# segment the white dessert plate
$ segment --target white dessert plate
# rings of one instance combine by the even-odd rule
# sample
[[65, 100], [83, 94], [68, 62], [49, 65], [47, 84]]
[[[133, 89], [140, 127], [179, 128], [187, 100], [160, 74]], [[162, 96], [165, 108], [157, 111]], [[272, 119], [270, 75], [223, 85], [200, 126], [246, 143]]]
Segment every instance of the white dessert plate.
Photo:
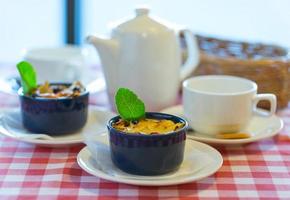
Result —
[[134, 185], [153, 186], [159, 186], [174, 185], [186, 183], [199, 180], [213, 174], [222, 166], [223, 160], [221, 154], [216, 150], [208, 145], [192, 140], [187, 140], [183, 162], [178, 170], [164, 175], [152, 176], [144, 176], [129, 174], [120, 170], [111, 162], [110, 151], [107, 137], [107, 133], [99, 134], [99, 141], [104, 140], [96, 144], [94, 148], [84, 147], [79, 153], [77, 157], [77, 162], [81, 168], [90, 174], [110, 181]]
[[84, 132], [88, 133], [103, 132], [106, 128], [106, 124], [109, 119], [115, 116], [115, 114], [102, 108], [96, 107], [89, 107], [89, 113], [87, 122], [85, 127], [78, 132], [72, 134], [68, 134], [56, 136], [51, 136], [44, 134], [31, 133], [23, 127], [22, 122], [21, 116], [19, 108], [13, 108], [2, 110], [0, 110], [0, 134], [21, 141], [37, 145], [53, 147], [65, 147], [79, 144], [84, 142], [83, 135]]
[[[270, 117], [263, 117], [255, 115], [254, 115], [246, 129], [241, 131], [241, 132], [248, 133], [252, 136], [251, 137], [243, 139], [222, 139], [209, 135], [193, 131], [188, 131], [186, 136], [190, 139], [196, 140], [202, 142], [213, 144], [224, 144], [228, 145], [233, 144], [242, 144], [249, 143], [253, 142], [272, 137], [278, 133], [283, 127], [283, 121], [278, 116], [274, 115]], [[166, 113], [176, 115], [184, 118], [183, 107], [182, 105], [176, 105], [178, 106], [173, 106], [165, 109], [159, 112]], [[263, 111], [262, 109], [259, 110]]]

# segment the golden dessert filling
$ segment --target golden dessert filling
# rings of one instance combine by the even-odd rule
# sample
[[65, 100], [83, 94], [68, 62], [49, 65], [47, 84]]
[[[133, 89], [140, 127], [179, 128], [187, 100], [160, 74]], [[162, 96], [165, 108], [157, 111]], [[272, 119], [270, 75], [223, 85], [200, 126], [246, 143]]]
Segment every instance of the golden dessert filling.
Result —
[[46, 82], [43, 84], [38, 86], [37, 88], [32, 94], [33, 97], [50, 98], [58, 98], [75, 97], [80, 96], [85, 90], [84, 86], [78, 81], [77, 81], [68, 86], [60, 84], [58, 85], [52, 85], [48, 83], [50, 82]]
[[113, 124], [113, 127], [118, 130], [123, 132], [130, 133], [136, 133], [149, 135], [156, 134], [166, 134], [177, 130], [182, 128], [186, 124], [182, 123], [176, 123], [170, 120], [162, 119], [163, 120], [145, 118], [147, 119], [142, 119], [138, 121], [135, 121], [129, 122], [121, 119], [117, 122]]

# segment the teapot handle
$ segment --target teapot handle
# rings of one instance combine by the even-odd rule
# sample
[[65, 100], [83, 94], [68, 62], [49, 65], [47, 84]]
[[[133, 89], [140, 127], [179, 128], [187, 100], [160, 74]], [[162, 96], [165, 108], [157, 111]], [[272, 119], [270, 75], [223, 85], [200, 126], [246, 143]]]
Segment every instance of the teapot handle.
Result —
[[186, 29], [182, 30], [180, 30], [180, 33], [183, 33], [185, 39], [188, 55], [187, 54], [187, 59], [181, 68], [180, 79], [183, 80], [187, 77], [195, 70], [198, 65], [199, 61], [199, 53], [198, 48], [197, 41], [195, 37], [190, 30]]

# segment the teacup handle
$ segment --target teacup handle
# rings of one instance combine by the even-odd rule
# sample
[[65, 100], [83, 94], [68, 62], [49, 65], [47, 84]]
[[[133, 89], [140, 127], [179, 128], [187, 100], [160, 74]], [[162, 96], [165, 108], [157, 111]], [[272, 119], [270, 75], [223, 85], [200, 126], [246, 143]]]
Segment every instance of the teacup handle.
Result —
[[189, 76], [196, 68], [198, 66], [199, 60], [199, 54], [197, 42], [196, 38], [190, 30], [184, 29], [185, 30], [180, 30], [180, 33], [183, 33], [186, 44], [188, 55], [187, 59], [183, 65], [181, 69], [180, 75], [180, 79], [183, 80]]
[[[275, 114], [276, 110], [277, 104], [276, 96], [273, 94], [256, 94], [253, 100], [253, 112], [258, 115], [266, 117], [269, 117]], [[257, 105], [260, 100], [265, 100], [270, 102], [270, 112], [265, 112], [257, 109]]]

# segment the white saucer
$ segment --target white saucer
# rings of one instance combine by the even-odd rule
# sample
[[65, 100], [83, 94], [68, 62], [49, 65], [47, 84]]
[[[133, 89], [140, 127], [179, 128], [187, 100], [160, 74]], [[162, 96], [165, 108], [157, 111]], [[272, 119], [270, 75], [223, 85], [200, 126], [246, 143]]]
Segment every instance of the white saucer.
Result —
[[[177, 171], [165, 175], [153, 176], [142, 176], [129, 174], [120, 170], [111, 162], [110, 151], [106, 132], [105, 134], [100, 134], [100, 138], [96, 139], [99, 141], [93, 148], [84, 147], [79, 153], [77, 157], [77, 161], [80, 167], [87, 172], [95, 176], [115, 182], [130, 184], [134, 185], [155, 186], [176, 185], [199, 180], [213, 174], [222, 166], [223, 160], [221, 154], [213, 148], [205, 144], [191, 140], [186, 141], [184, 160], [180, 167]], [[94, 155], [90, 152], [94, 152]]]
[[21, 141], [34, 144], [43, 146], [56, 147], [65, 147], [78, 144], [83, 143], [84, 139], [83, 138], [83, 132], [89, 133], [102, 132], [106, 129], [106, 124], [109, 119], [115, 116], [115, 114], [109, 111], [104, 110], [103, 108], [93, 107], [89, 107], [89, 111], [88, 120], [84, 128], [80, 131], [76, 133], [72, 134], [63, 135], [57, 136], [51, 136], [43, 134], [38, 134], [32, 133], [27, 130], [23, 127], [19, 108], [6, 109], [0, 111], [0, 134]]
[[[15, 76], [10, 76], [12, 77], [0, 77], [0, 92], [6, 94], [18, 96], [17, 92], [20, 87], [20, 82], [19, 77]], [[80, 80], [86, 87], [87, 90], [92, 94], [104, 91], [106, 86], [105, 83], [104, 77], [100, 75], [96, 78], [95, 77], [85, 78], [81, 80]]]
[[[251, 121], [246, 129], [241, 132], [243, 132], [251, 134], [251, 138], [241, 139], [221, 139], [208, 135], [192, 131], [188, 131], [187, 137], [191, 139], [207, 143], [216, 144], [243, 144], [258, 141], [262, 139], [273, 137], [275, 135], [283, 128], [283, 122], [278, 116], [274, 115], [271, 117], [263, 117], [254, 115]], [[170, 107], [165, 109], [159, 112], [161, 112], [176, 115], [184, 118], [183, 109], [182, 105], [178, 105], [176, 106]]]

